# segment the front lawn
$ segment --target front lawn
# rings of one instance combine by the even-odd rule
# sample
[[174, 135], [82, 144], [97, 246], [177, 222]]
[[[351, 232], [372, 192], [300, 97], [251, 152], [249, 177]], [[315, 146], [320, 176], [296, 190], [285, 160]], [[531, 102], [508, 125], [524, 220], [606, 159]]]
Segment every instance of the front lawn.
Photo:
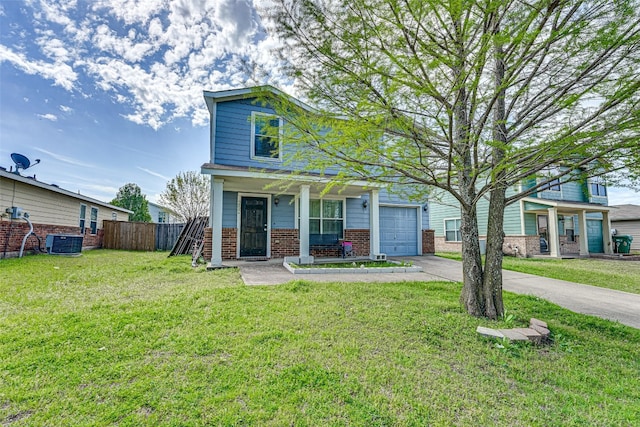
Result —
[[441, 282], [407, 282], [394, 284], [354, 283], [317, 284], [297, 280], [281, 286], [244, 286], [236, 269], [210, 271], [190, 268], [191, 257], [166, 258], [166, 253], [142, 253], [96, 250], [77, 258], [35, 256], [0, 261], [0, 425], [43, 426], [53, 425], [186, 426], [217, 425], [295, 426], [556, 425], [636, 425], [640, 424], [640, 331], [620, 324], [572, 313], [533, 297], [505, 294], [505, 301], [514, 326], [524, 326], [532, 316], [548, 322], [555, 340], [552, 346], [500, 345], [477, 336], [475, 326], [505, 327], [507, 323], [471, 318], [461, 310], [458, 300], [461, 285]]
[[[593, 258], [575, 259], [529, 258], [518, 258], [504, 256], [503, 261], [503, 269], [527, 273], [557, 279], [640, 294], [640, 261], [626, 261], [606, 260]], [[451, 259], [461, 260], [461, 253], [439, 253], [435, 255]]]

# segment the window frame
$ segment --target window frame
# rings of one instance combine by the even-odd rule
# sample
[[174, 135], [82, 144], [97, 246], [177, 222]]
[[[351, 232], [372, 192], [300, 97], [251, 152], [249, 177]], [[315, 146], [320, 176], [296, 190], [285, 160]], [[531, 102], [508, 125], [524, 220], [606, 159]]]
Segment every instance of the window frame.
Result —
[[[309, 198], [309, 204], [313, 201], [320, 201], [320, 217], [311, 216], [311, 206], [309, 209], [309, 220], [318, 220], [320, 224], [319, 228], [320, 234], [333, 234], [331, 233], [324, 233], [324, 221], [342, 221], [342, 226], [341, 231], [338, 235], [339, 239], [343, 239], [346, 228], [346, 198], [336, 198], [328, 197], [326, 198]], [[342, 218], [336, 218], [324, 217], [323, 213], [324, 209], [324, 201], [336, 201], [342, 204], [341, 210]], [[300, 230], [300, 198], [296, 196], [296, 229]], [[310, 224], [308, 229], [311, 230]]]
[[86, 223], [86, 211], [87, 205], [82, 203], [80, 203], [79, 220], [79, 225], [81, 233], [83, 234], [85, 233]]
[[[282, 162], [283, 144], [283, 119], [275, 114], [266, 113], [257, 111], [251, 111], [251, 130], [250, 153], [250, 159], [255, 160], [274, 162]], [[278, 150], [278, 157], [265, 157], [256, 154], [256, 136], [263, 136], [273, 138], [272, 136], [256, 133], [256, 117], [269, 117], [267, 120], [274, 119], [278, 119], [278, 134], [277, 138]]]
[[[605, 183], [603, 179], [599, 178], [592, 178], [589, 182], [589, 193], [591, 197], [608, 197], [608, 191]], [[593, 192], [595, 186], [596, 193]]]
[[[91, 205], [90, 210], [90, 234], [92, 235], [96, 235], [98, 231], [98, 224], [97, 226], [98, 220], [99, 208]], [[93, 214], [95, 210], [95, 220]]]
[[[462, 242], [462, 238], [460, 229], [461, 227], [461, 217], [457, 217], [453, 218], [445, 218], [443, 221], [443, 227], [445, 242], [453, 242], [455, 243]], [[455, 221], [454, 224], [458, 227], [454, 230], [449, 230], [447, 227], [447, 221]], [[453, 232], [458, 240], [449, 240], [447, 232]]]

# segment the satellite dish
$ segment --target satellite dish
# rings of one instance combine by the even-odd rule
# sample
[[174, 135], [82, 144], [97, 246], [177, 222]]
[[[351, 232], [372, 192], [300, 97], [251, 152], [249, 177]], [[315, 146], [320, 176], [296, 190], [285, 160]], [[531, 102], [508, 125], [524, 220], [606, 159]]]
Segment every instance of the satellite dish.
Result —
[[40, 163], [40, 159], [36, 159], [35, 163], [32, 166], [30, 161], [26, 156], [18, 153], [13, 153], [12, 152], [11, 157], [14, 162], [16, 166], [16, 170], [15, 173], [19, 175], [19, 171], [20, 169], [25, 170], [34, 165]]

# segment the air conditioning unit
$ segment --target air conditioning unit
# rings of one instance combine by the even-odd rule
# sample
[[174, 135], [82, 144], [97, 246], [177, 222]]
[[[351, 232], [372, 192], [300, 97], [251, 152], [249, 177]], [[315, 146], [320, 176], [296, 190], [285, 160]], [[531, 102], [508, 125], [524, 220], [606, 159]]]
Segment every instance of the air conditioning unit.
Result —
[[49, 254], [77, 254], [82, 251], [83, 235], [64, 235], [60, 234], [52, 235], [51, 234], [46, 236], [46, 249]]

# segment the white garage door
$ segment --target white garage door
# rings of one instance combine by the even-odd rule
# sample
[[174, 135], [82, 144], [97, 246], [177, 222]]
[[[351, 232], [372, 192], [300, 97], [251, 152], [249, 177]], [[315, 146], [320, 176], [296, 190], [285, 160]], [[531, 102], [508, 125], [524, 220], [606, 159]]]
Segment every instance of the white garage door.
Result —
[[389, 256], [403, 256], [418, 255], [417, 223], [417, 208], [391, 207], [380, 207], [380, 238], [381, 252]]

